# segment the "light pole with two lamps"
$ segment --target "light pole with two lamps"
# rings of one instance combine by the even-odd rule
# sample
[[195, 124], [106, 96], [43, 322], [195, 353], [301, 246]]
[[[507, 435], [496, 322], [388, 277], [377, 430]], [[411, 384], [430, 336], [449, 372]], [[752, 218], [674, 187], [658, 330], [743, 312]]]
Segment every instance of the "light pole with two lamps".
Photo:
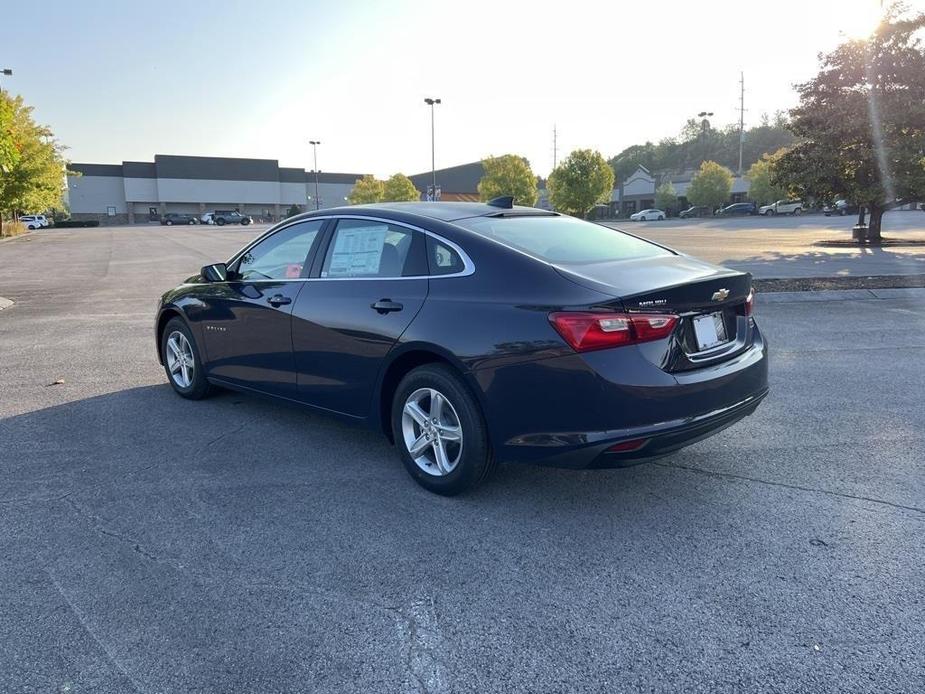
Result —
[[431, 124], [432, 146], [432, 180], [431, 199], [436, 201], [437, 192], [435, 166], [435, 138], [434, 115], [434, 106], [442, 103], [440, 98], [425, 98], [424, 102], [431, 107]]
[[316, 210], [320, 209], [319, 188], [319, 174], [317, 164], [317, 146], [321, 144], [321, 141], [310, 140], [309, 142], [313, 148], [314, 183], [314, 193]]

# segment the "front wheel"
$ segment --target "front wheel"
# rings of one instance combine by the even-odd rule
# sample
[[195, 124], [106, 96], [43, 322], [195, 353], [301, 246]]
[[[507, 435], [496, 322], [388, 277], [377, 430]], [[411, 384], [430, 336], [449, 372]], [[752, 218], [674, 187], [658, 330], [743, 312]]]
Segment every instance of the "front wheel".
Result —
[[206, 378], [199, 351], [191, 332], [185, 322], [179, 318], [173, 318], [166, 325], [161, 336], [161, 351], [164, 367], [169, 381], [174, 390], [181, 396], [188, 399], [197, 400], [206, 397], [211, 391], [211, 387]]
[[224, 226], [225, 224], [225, 220], [221, 218], [215, 220], [215, 224], [219, 226]]
[[657, 218], [657, 221], [664, 221], [665, 217], [662, 215]]
[[438, 364], [428, 364], [413, 370], [402, 379], [393, 398], [391, 418], [393, 436], [406, 469], [420, 485], [434, 493], [451, 496], [474, 488], [484, 480], [494, 467], [487, 429], [477, 402], [461, 378], [449, 367]]

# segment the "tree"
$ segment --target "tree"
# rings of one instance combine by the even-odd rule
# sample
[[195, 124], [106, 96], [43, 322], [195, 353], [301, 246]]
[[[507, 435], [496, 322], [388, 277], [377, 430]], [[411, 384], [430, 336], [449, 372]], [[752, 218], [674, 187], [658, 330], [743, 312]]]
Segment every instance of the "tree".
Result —
[[412, 182], [408, 177], [401, 173], [396, 173], [384, 182], [383, 190], [382, 201], [419, 201], [421, 198], [421, 193], [417, 190]]
[[478, 192], [482, 201], [487, 201], [500, 196], [510, 195], [514, 197], [515, 204], [529, 206], [535, 205], [538, 195], [536, 177], [530, 167], [528, 160], [523, 157], [511, 154], [494, 157], [488, 157], [482, 161], [484, 173], [478, 185]]
[[292, 217], [301, 213], [301, 209], [298, 205], [292, 204], [288, 209], [287, 214], [286, 212], [286, 217]]
[[0, 92], [0, 227], [3, 214], [22, 211], [33, 212], [43, 212], [50, 208], [61, 206], [66, 172], [66, 162], [62, 155], [63, 147], [56, 142], [50, 129], [34, 122], [31, 115], [33, 108], [25, 106], [21, 97], [12, 97], [4, 92]]
[[673, 209], [677, 206], [677, 194], [675, 189], [670, 181], [665, 181], [656, 189], [655, 196], [655, 205], [657, 208], [667, 212], [668, 210]]
[[607, 201], [611, 198], [614, 181], [614, 172], [598, 151], [587, 149], [574, 150], [550, 175], [547, 182], [551, 204], [558, 210], [567, 214], [583, 217], [595, 204]]
[[382, 201], [384, 194], [384, 186], [383, 182], [376, 179], [371, 175], [366, 175], [357, 180], [352, 190], [348, 195], [348, 199], [351, 204], [363, 204], [374, 203]]
[[732, 186], [733, 176], [728, 169], [713, 161], [704, 161], [694, 176], [688, 189], [686, 196], [693, 205], [704, 206], [712, 210], [723, 205], [729, 198]]
[[787, 197], [788, 192], [785, 187], [773, 184], [771, 180], [772, 171], [774, 163], [786, 152], [782, 149], [770, 155], [766, 154], [758, 161], [751, 165], [744, 176], [750, 182], [749, 193], [750, 198], [759, 204], [766, 204]]
[[846, 41], [829, 54], [820, 57], [821, 67], [815, 78], [797, 86], [800, 102], [791, 112], [791, 130], [803, 140], [782, 156], [773, 167], [772, 182], [793, 189], [802, 196], [823, 199], [844, 197], [870, 211], [869, 239], [880, 240], [883, 212], [893, 207], [925, 197], [925, 170], [920, 164], [925, 145], [925, 51], [917, 34], [925, 25], [925, 13], [910, 14], [902, 5], [893, 3], [887, 10], [882, 21], [869, 38]]

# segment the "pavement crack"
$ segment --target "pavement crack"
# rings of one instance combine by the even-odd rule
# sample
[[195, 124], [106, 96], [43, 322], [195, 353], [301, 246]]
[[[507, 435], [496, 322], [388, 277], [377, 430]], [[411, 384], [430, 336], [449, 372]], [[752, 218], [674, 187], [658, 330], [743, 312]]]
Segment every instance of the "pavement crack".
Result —
[[133, 539], [129, 537], [108, 529], [103, 519], [97, 515], [87, 510], [75, 502], [68, 494], [60, 498], [75, 510], [78, 514], [91, 521], [94, 530], [101, 535], [114, 539], [120, 542], [131, 546], [134, 551], [149, 560], [160, 563], [164, 563], [158, 556], [142, 548], [140, 544]]
[[763, 479], [746, 475], [709, 470], [681, 464], [655, 461], [651, 464], [666, 468], [681, 469], [708, 476], [754, 482], [759, 484], [801, 491], [822, 494], [835, 497], [868, 502], [925, 515], [925, 509], [913, 506], [906, 505], [875, 498], [794, 484]]
[[83, 614], [75, 605], [52, 572], [45, 568], [44, 570], [55, 588], [79, 623], [82, 628], [100, 649], [109, 661], [131, 684], [133, 691], [142, 693], [147, 691], [138, 680], [133, 676], [129, 670], [103, 642], [87, 622]]

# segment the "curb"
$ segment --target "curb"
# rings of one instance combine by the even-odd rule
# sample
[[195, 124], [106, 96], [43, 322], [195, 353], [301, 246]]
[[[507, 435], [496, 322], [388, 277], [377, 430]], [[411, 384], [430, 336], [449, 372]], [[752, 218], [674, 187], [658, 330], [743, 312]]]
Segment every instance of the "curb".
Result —
[[0, 310], [2, 310], [11, 307], [14, 303], [12, 300], [0, 297]]
[[780, 292], [758, 293], [758, 304], [785, 303], [805, 303], [814, 302], [888, 300], [907, 297], [912, 298], [925, 299], [925, 288], [885, 288], [881, 289], [860, 289]]

